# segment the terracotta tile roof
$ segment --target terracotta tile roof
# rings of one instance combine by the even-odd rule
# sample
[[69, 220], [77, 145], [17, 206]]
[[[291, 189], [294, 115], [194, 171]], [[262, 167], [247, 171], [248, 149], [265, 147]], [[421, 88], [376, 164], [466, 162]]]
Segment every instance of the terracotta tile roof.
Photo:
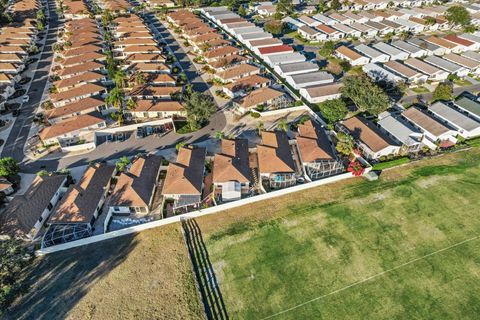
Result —
[[14, 53], [4, 54], [0, 53], [0, 62], [22, 62], [23, 60], [23, 58], [18, 54]]
[[151, 74], [150, 76], [146, 75], [146, 79], [147, 83], [155, 83], [153, 84], [162, 83], [175, 83], [176, 81], [174, 77], [169, 74]]
[[95, 115], [91, 114], [82, 114], [84, 115], [79, 115], [63, 122], [52, 125], [44, 128], [39, 134], [40, 140], [45, 140], [63, 135], [64, 134], [81, 129], [98, 124], [105, 121], [103, 119]]
[[56, 102], [64, 100], [68, 100], [73, 98], [82, 96], [88, 94], [98, 94], [103, 91], [103, 92], [107, 92], [106, 91], [105, 87], [98, 85], [90, 83], [88, 83], [77, 87], [75, 87], [69, 90], [53, 94], [50, 96], [52, 101]]
[[464, 39], [457, 37], [459, 36], [453, 35], [447, 35], [443, 37], [444, 39], [454, 43], [457, 44], [468, 47], [474, 44], [474, 42]]
[[318, 25], [316, 28], [321, 31], [327, 34], [330, 34], [336, 33], [340, 32], [326, 25]]
[[216, 32], [210, 32], [212, 33], [208, 33], [197, 36], [191, 40], [197, 44], [200, 44], [207, 41], [215, 39], [223, 39], [223, 36], [219, 34]]
[[240, 64], [249, 60], [248, 58], [235, 54], [233, 54], [233, 55], [225, 57], [216, 61], [210, 63], [210, 66], [214, 68], [222, 68], [235, 64]]
[[70, 58], [65, 59], [65, 61], [61, 64], [65, 67], [78, 64], [92, 61], [97, 60], [104, 60], [106, 59], [104, 55], [96, 52], [90, 52], [92, 53], [87, 53]]
[[176, 101], [161, 101], [155, 102], [151, 100], [137, 100], [135, 108], [131, 112], [161, 112], [184, 111], [184, 107], [180, 103]]
[[52, 119], [62, 117], [76, 113], [89, 110], [91, 109], [95, 109], [103, 105], [106, 105], [104, 101], [96, 98], [88, 97], [90, 98], [81, 99], [80, 101], [76, 102], [60, 107], [52, 109], [47, 112], [47, 118]]
[[105, 78], [105, 76], [99, 73], [95, 72], [86, 72], [76, 76], [75, 76], [57, 81], [53, 83], [56, 88], [60, 89], [77, 85], [81, 83], [90, 82], [94, 82], [99, 81], [104, 78]]
[[126, 46], [123, 51], [123, 52], [127, 54], [130, 53], [160, 53], [163, 51], [158, 46], [142, 45], [133, 45], [129, 46]]
[[86, 72], [91, 71], [99, 70], [104, 68], [104, 65], [100, 63], [94, 61], [90, 61], [83, 64], [73, 66], [62, 69], [57, 74], [61, 77], [65, 77], [65, 76], [77, 74]]
[[126, 62], [164, 62], [165, 58], [160, 54], [154, 53], [135, 53], [130, 55], [126, 58]]
[[214, 32], [217, 30], [209, 27], [201, 27], [199, 28], [193, 29], [186, 32], [186, 33], [188, 36], [192, 36]]
[[123, 46], [142, 45], [156, 45], [156, 41], [152, 39], [134, 38], [128, 38], [124, 39], [114, 42], [114, 46]]
[[235, 82], [230, 83], [223, 86], [233, 92], [235, 92], [241, 90], [245, 90], [259, 85], [266, 84], [270, 83], [271, 80], [267, 78], [255, 74], [238, 80]]
[[240, 77], [246, 75], [254, 73], [257, 73], [261, 70], [256, 66], [248, 64], [239, 64], [241, 65], [234, 66], [225, 70], [226, 71], [222, 72], [218, 75], [221, 79], [228, 80], [236, 77]]
[[286, 133], [282, 131], [261, 131], [262, 143], [257, 145], [257, 149], [259, 169], [260, 173], [295, 173], [295, 167], [293, 157], [291, 153], [289, 142]]
[[205, 165], [206, 148], [188, 148], [184, 147], [179, 150], [177, 158], [177, 162], [169, 164], [166, 177], [164, 183], [162, 194], [167, 195], [175, 194], [176, 195], [201, 195], [202, 191], [204, 169]]
[[278, 45], [280, 46], [275, 46], [265, 47], [258, 49], [261, 55], [262, 54], [280, 53], [282, 52], [292, 52], [294, 51], [292, 47], [288, 45]]
[[229, 55], [235, 54], [239, 52], [240, 52], [239, 48], [231, 46], [224, 46], [226, 47], [222, 47], [209, 51], [203, 55], [205, 56], [205, 57], [210, 59], [211, 58], [220, 58]]
[[120, 174], [109, 201], [109, 206], [126, 207], [148, 207], [152, 198], [157, 179], [160, 169], [162, 157], [154, 155], [150, 155], [146, 156], [141, 156], [133, 161], [128, 171]]
[[152, 72], [169, 71], [170, 67], [163, 63], [153, 63], [137, 62], [139, 63], [134, 63], [130, 69], [128, 69], [134, 72], [136, 71], [143, 72]]
[[231, 181], [237, 181], [241, 183], [251, 182], [251, 174], [249, 164], [248, 139], [237, 139], [233, 140], [227, 139], [222, 139], [221, 144], [221, 152], [214, 155], [213, 174], [213, 183], [221, 183]]
[[133, 88], [129, 94], [131, 96], [159, 96], [161, 97], [168, 96], [174, 93], [180, 92], [182, 91], [182, 87], [158, 87], [147, 85], [141, 85]]
[[355, 60], [364, 57], [355, 51], [345, 46], [341, 46], [336, 49], [336, 51], [339, 53], [351, 59], [351, 60]]
[[49, 224], [78, 223], [90, 223], [95, 214], [100, 201], [103, 197], [113, 175], [116, 167], [102, 164], [96, 164], [92, 166], [89, 166], [77, 184], [70, 186], [56, 207], [49, 220]]
[[298, 126], [299, 134], [296, 139], [301, 158], [305, 162], [312, 162], [320, 160], [330, 160], [334, 159], [332, 147], [328, 138], [324, 130], [315, 126], [310, 120]]
[[241, 106], [246, 109], [252, 108], [258, 105], [283, 96], [284, 94], [283, 92], [267, 87], [261, 88], [253, 91], [249, 94], [238, 101]]
[[349, 131], [353, 138], [360, 141], [370, 148], [373, 152], [377, 152], [395, 144], [389, 137], [380, 132], [380, 131], [375, 125], [375, 124], [362, 118], [358, 116], [356, 116], [342, 122], [342, 125]]
[[449, 131], [450, 129], [444, 125], [438, 120], [429, 114], [424, 111], [419, 109], [416, 107], [411, 107], [404, 111], [402, 115], [423, 129], [431, 133], [436, 136], [439, 136]]
[[66, 179], [66, 175], [55, 175], [51, 176], [36, 176], [33, 182], [24, 194], [15, 196], [6, 209], [0, 216], [0, 234], [6, 234], [22, 237], [26, 235], [31, 231], [43, 212], [47, 207], [57, 190], [62, 186]]
[[444, 40], [444, 39], [433, 36], [426, 38], [425, 41], [426, 41], [440, 46], [445, 48], [452, 49], [458, 46], [457, 45], [457, 44]]
[[63, 55], [67, 58], [67, 57], [71, 57], [89, 52], [101, 52], [102, 50], [103, 49], [99, 46], [95, 45], [87, 45], [85, 46], [80, 48], [76, 48], [69, 50], [65, 51]]

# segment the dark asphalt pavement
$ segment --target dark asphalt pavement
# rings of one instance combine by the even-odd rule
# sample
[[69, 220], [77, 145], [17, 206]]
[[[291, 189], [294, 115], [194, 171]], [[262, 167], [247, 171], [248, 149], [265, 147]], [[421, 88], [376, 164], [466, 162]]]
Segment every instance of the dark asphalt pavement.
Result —
[[4, 157], [9, 156], [20, 162], [22, 169], [26, 169], [23, 166], [24, 154], [23, 149], [28, 137], [29, 132], [34, 116], [34, 111], [40, 104], [44, 89], [47, 83], [53, 56], [52, 46], [57, 40], [57, 34], [59, 23], [54, 1], [49, 1], [49, 8], [50, 13], [49, 22], [49, 29], [46, 38], [44, 49], [40, 55], [37, 68], [35, 71], [30, 87], [27, 93], [30, 97], [28, 103], [24, 103], [21, 107], [21, 111], [14, 124], [0, 156]]

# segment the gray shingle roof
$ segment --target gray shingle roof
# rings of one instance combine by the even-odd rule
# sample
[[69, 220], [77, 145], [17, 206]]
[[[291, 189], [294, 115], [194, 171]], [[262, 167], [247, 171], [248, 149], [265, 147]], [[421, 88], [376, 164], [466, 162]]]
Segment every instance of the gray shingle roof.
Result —
[[431, 111], [440, 117], [465, 130], [470, 131], [480, 128], [480, 122], [476, 121], [473, 119], [453, 108], [441, 102], [437, 102], [429, 107], [430, 111]]

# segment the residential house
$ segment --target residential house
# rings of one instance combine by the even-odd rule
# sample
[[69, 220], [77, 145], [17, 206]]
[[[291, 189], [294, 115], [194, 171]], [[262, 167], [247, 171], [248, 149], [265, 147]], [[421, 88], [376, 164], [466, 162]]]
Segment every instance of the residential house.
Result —
[[310, 61], [306, 61], [302, 62], [292, 63], [276, 65], [274, 69], [279, 75], [284, 76], [289, 76], [293, 75], [302, 74], [318, 71], [319, 70], [319, 66], [314, 62]]
[[8, 204], [5, 210], [0, 216], [0, 234], [7, 235], [29, 241], [37, 240], [40, 232], [62, 194], [68, 178], [64, 175], [59, 175], [43, 176], [37, 175], [24, 194], [15, 196]]
[[408, 83], [413, 84], [423, 84], [428, 80], [428, 76], [424, 74], [397, 61], [393, 61], [384, 62], [384, 67], [397, 74], [407, 81]]
[[425, 74], [430, 78], [428, 79], [436, 82], [446, 80], [449, 74], [447, 71], [443, 70], [416, 58], [411, 58], [404, 61], [404, 64]]
[[419, 58], [423, 57], [427, 55], [427, 51], [419, 47], [401, 40], [396, 40], [391, 43], [392, 46], [397, 48], [403, 51], [408, 53], [410, 57], [415, 58]]
[[460, 96], [462, 97], [457, 98], [454, 103], [457, 108], [463, 112], [476, 119], [480, 122], [480, 102], [477, 101], [464, 95]]
[[167, 201], [173, 201], [173, 211], [197, 208], [201, 205], [204, 180], [206, 149], [202, 147], [181, 147], [178, 152], [177, 161], [169, 164], [166, 177], [163, 185], [162, 194]]
[[250, 93], [243, 97], [235, 99], [232, 102], [236, 112], [244, 114], [260, 106], [264, 109], [274, 105], [278, 107], [284, 107], [287, 100], [284, 92], [267, 87], [257, 89], [250, 92]]
[[378, 125], [394, 140], [401, 146], [400, 153], [416, 153], [420, 151], [424, 145], [425, 145], [435, 150], [436, 146], [424, 138], [424, 134], [419, 130], [400, 117], [392, 113], [386, 112], [379, 117]]
[[374, 48], [389, 55], [390, 56], [390, 60], [405, 60], [409, 58], [409, 53], [387, 44], [383, 42], [379, 42], [371, 46]]
[[437, 102], [432, 105], [427, 109], [434, 114], [438, 118], [446, 122], [452, 127], [456, 129], [460, 136], [467, 139], [479, 136], [480, 134], [480, 122], [475, 119], [467, 114], [461, 112], [453, 107], [446, 104], [442, 102]]
[[342, 121], [339, 126], [340, 130], [351, 135], [352, 136], [357, 147], [368, 159], [376, 160], [382, 157], [393, 155], [394, 156], [400, 152], [400, 146], [387, 135], [382, 132], [374, 123], [359, 116], [356, 116], [349, 119]]
[[337, 158], [333, 149], [333, 146], [325, 131], [317, 125], [310, 119], [303, 124], [298, 124], [298, 134], [296, 138], [296, 142], [299, 153], [299, 158], [305, 173], [311, 180], [315, 180], [343, 172], [343, 165]]
[[370, 62], [370, 58], [360, 54], [357, 52], [345, 46], [339, 46], [335, 51], [335, 55], [341, 59], [343, 59], [347, 61], [353, 66], [357, 66], [364, 65]]
[[126, 171], [121, 173], [118, 177], [115, 185], [108, 201], [108, 205], [110, 208], [110, 212], [114, 215], [144, 215], [151, 212], [155, 193], [160, 173], [160, 169], [162, 158], [155, 155], [141, 155], [134, 159]]
[[270, 85], [271, 81], [270, 79], [255, 74], [255, 75], [250, 76], [243, 78], [231, 83], [227, 84], [223, 86], [223, 92], [231, 98], [237, 98], [245, 95], [249, 92], [257, 89], [266, 87]]
[[446, 71], [452, 74], [455, 74], [460, 77], [463, 77], [468, 75], [469, 71], [468, 69], [455, 63], [449, 61], [444, 59], [437, 56], [429, 56], [424, 59], [424, 61], [430, 64]]
[[53, 211], [47, 223], [48, 228], [43, 238], [42, 244], [44, 247], [63, 243], [80, 239], [91, 235], [94, 222], [100, 214], [109, 191], [112, 179], [116, 172], [116, 166], [97, 163], [88, 167], [78, 183], [70, 185]]
[[381, 52], [363, 44], [360, 44], [356, 46], [355, 45], [354, 49], [361, 54], [369, 58], [371, 63], [375, 63], [377, 62], [381, 63], [389, 61], [390, 57], [389, 55]]
[[295, 185], [298, 176], [294, 161], [290, 144], [286, 133], [282, 131], [261, 131], [261, 137], [262, 141], [261, 144], [257, 144], [258, 168], [262, 182], [272, 189], [278, 189], [288, 187]]
[[423, 132], [429, 141], [442, 147], [448, 147], [456, 144], [458, 132], [431, 114], [415, 106], [412, 106], [402, 113], [402, 116], [406, 119], [412, 124]]
[[165, 101], [143, 100], [144, 99], [135, 101], [135, 107], [132, 109], [125, 112], [126, 117], [130, 118], [134, 120], [146, 120], [167, 118], [178, 117], [186, 117], [186, 111], [180, 103], [176, 101]]
[[216, 198], [223, 202], [238, 200], [249, 194], [252, 181], [252, 171], [250, 167], [249, 160], [248, 139], [221, 139], [221, 151], [214, 156], [213, 169], [213, 183], [215, 187], [215, 192]]
[[302, 88], [301, 87], [299, 91], [301, 96], [305, 98], [308, 102], [313, 103], [319, 103], [327, 100], [336, 99], [341, 97], [341, 89], [344, 85], [340, 82], [335, 82], [328, 84], [311, 86]]
[[323, 71], [315, 71], [315, 72], [296, 75], [286, 76], [285, 78], [288, 83], [296, 89], [298, 90], [301, 88], [331, 83], [334, 81], [334, 77], [330, 73]]

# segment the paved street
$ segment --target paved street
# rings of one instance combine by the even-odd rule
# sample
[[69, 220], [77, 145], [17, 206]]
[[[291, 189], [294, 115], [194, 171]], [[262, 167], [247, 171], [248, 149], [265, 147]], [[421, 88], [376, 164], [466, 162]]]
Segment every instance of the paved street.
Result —
[[204, 92], [208, 92], [209, 86], [202, 78], [200, 75], [201, 70], [197, 70], [194, 64], [190, 60], [186, 53], [180, 45], [176, 42], [174, 38], [153, 13], [147, 13], [144, 15], [147, 21], [147, 22], [153, 24], [154, 28], [163, 39], [176, 57], [178, 62], [186, 75], [189, 81], [192, 85], [195, 91]]
[[2, 157], [11, 156], [16, 160], [21, 162], [24, 158], [24, 154], [23, 149], [28, 137], [29, 132], [34, 116], [34, 111], [40, 104], [44, 89], [47, 83], [53, 56], [52, 46], [56, 42], [59, 23], [55, 7], [54, 1], [50, 1], [48, 7], [50, 12], [49, 23], [49, 29], [46, 35], [46, 41], [43, 51], [40, 56], [38, 64], [29, 89], [27, 93], [30, 97], [29, 102], [22, 105], [20, 114], [17, 118], [11, 131], [1, 155]]
[[[414, 102], [417, 100], [427, 100], [427, 101], [432, 99], [432, 93], [419, 93], [421, 94], [417, 94], [404, 97], [400, 100], [400, 103], [402, 103], [406, 104]], [[477, 92], [480, 91], [480, 84], [477, 84], [473, 85], [454, 88], [454, 96], [456, 96], [460, 94], [465, 91], [473, 92]]]
[[[220, 109], [211, 119], [208, 125], [195, 133], [182, 135], [172, 132], [162, 137], [152, 136], [137, 140], [133, 134], [127, 141], [115, 143], [103, 143], [94, 150], [85, 154], [65, 157], [65, 154], [54, 153], [40, 159], [34, 160], [25, 158], [23, 149], [27, 139], [34, 115], [35, 110], [41, 102], [41, 97], [48, 80], [48, 76], [53, 57], [52, 46], [56, 41], [56, 34], [59, 24], [53, 1], [51, 5], [50, 26], [44, 51], [41, 55], [37, 70], [34, 75], [29, 92], [30, 101], [22, 106], [21, 112], [7, 140], [1, 157], [11, 156], [21, 163], [21, 171], [25, 173], [35, 173], [43, 169], [54, 170], [85, 165], [92, 161], [116, 159], [122, 156], [130, 156], [142, 152], [154, 152], [175, 147], [177, 143], [185, 141], [190, 143], [203, 141], [209, 138], [215, 131], [222, 130], [226, 127], [226, 120], [224, 112]], [[176, 56], [178, 61], [195, 90], [203, 92], [208, 91], [209, 86], [199, 75], [198, 71], [191, 62], [186, 54], [169, 33], [152, 15], [151, 20], [159, 30], [158, 30]]]

